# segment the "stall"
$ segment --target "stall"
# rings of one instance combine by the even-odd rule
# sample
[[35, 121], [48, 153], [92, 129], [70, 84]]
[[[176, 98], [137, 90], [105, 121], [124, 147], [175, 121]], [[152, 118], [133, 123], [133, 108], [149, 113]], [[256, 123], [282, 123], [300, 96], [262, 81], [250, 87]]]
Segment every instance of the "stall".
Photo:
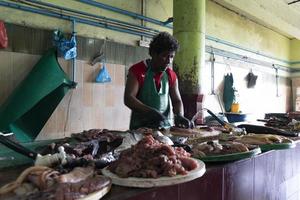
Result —
[[[129, 200], [144, 199], [183, 199], [187, 200], [196, 198], [201, 199], [210, 199], [214, 200], [224, 199], [237, 200], [242, 199], [246, 200], [257, 199], [296, 199], [300, 194], [299, 180], [300, 176], [300, 168], [299, 170], [300, 160], [299, 156], [300, 151], [300, 147], [298, 144], [296, 148], [284, 150], [274, 150], [263, 153], [251, 158], [229, 163], [211, 164], [206, 165], [206, 172], [204, 176], [189, 182], [170, 186], [147, 188], [140, 188], [124, 187], [113, 185], [110, 192], [102, 198], [105, 200], [112, 200], [125, 199]], [[14, 180], [27, 166], [15, 168], [6, 168], [1, 170], [0, 175], [1, 176], [0, 185]]]

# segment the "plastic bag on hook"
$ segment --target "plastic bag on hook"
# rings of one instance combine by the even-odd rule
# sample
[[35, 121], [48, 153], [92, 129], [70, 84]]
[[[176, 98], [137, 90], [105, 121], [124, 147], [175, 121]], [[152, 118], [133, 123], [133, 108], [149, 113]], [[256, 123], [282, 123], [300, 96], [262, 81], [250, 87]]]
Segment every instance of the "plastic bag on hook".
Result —
[[99, 83], [104, 83], [111, 82], [111, 78], [106, 68], [106, 64], [103, 62], [102, 66], [96, 78], [96, 82]]
[[0, 48], [7, 48], [8, 44], [8, 38], [4, 22], [0, 20]]
[[258, 77], [259, 76], [255, 75], [254, 74], [252, 71], [252, 69], [248, 74], [246, 78], [247, 80], [247, 87], [250, 88], [254, 88], [256, 84], [256, 81]]
[[68, 60], [76, 57], [77, 56], [76, 39], [75, 35], [72, 35], [71, 39], [69, 40], [67, 40], [64, 36], [64, 35], [61, 31], [57, 30], [53, 32], [55, 33], [54, 34], [53, 43], [58, 49], [59, 54], [66, 60]]

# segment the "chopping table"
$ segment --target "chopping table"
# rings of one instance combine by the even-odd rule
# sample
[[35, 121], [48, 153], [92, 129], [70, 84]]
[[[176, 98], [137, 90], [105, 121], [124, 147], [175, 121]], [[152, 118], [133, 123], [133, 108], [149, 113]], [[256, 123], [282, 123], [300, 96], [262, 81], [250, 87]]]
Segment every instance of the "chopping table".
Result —
[[[129, 200], [155, 200], [171, 199], [174, 200], [190, 200], [194, 199], [213, 200], [271, 200], [275, 199], [282, 200], [300, 200], [300, 143], [293, 149], [270, 151], [260, 154], [255, 157], [228, 163], [210, 164], [206, 164], [206, 173], [201, 177], [189, 182], [171, 186], [143, 189], [117, 186], [113, 186], [110, 192], [101, 199], [105, 200], [120, 200], [124, 199]], [[4, 169], [0, 171], [0, 186], [15, 179], [26, 166], [15, 169]]]

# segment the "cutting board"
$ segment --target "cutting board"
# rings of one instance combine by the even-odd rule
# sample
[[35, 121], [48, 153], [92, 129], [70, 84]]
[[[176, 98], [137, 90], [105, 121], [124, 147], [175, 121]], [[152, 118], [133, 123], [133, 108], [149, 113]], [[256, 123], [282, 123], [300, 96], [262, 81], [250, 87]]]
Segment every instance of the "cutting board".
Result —
[[206, 171], [204, 162], [201, 161], [197, 159], [193, 159], [199, 164], [197, 168], [191, 171], [186, 175], [177, 175], [173, 177], [148, 178], [139, 178], [135, 177], [121, 178], [115, 174], [111, 172], [106, 168], [102, 169], [102, 173], [106, 176], [111, 178], [113, 184], [117, 185], [130, 187], [147, 188], [155, 187], [160, 186], [165, 186], [177, 184], [187, 182], [193, 180], [202, 176], [205, 172]]

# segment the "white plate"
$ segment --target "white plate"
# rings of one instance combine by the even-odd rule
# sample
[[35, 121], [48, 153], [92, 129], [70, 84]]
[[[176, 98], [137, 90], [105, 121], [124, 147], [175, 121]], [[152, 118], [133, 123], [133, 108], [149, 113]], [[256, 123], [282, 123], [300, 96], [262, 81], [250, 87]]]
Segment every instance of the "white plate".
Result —
[[111, 183], [110, 185], [105, 187], [100, 190], [99, 190], [87, 195], [87, 196], [84, 197], [79, 199], [80, 200], [98, 200], [102, 198], [103, 196], [109, 192], [111, 188]]
[[188, 172], [188, 174], [184, 175], [177, 175], [172, 177], [168, 177], [152, 178], [141, 178], [135, 177], [121, 178], [107, 169], [107, 167], [103, 169], [102, 170], [103, 175], [104, 175], [111, 178], [113, 184], [117, 185], [130, 187], [147, 188], [159, 186], [165, 186], [177, 184], [187, 182], [193, 180], [202, 176], [205, 172], [206, 171], [204, 162], [200, 161], [201, 160], [190, 158], [194, 160], [199, 164], [197, 168], [193, 170]]

